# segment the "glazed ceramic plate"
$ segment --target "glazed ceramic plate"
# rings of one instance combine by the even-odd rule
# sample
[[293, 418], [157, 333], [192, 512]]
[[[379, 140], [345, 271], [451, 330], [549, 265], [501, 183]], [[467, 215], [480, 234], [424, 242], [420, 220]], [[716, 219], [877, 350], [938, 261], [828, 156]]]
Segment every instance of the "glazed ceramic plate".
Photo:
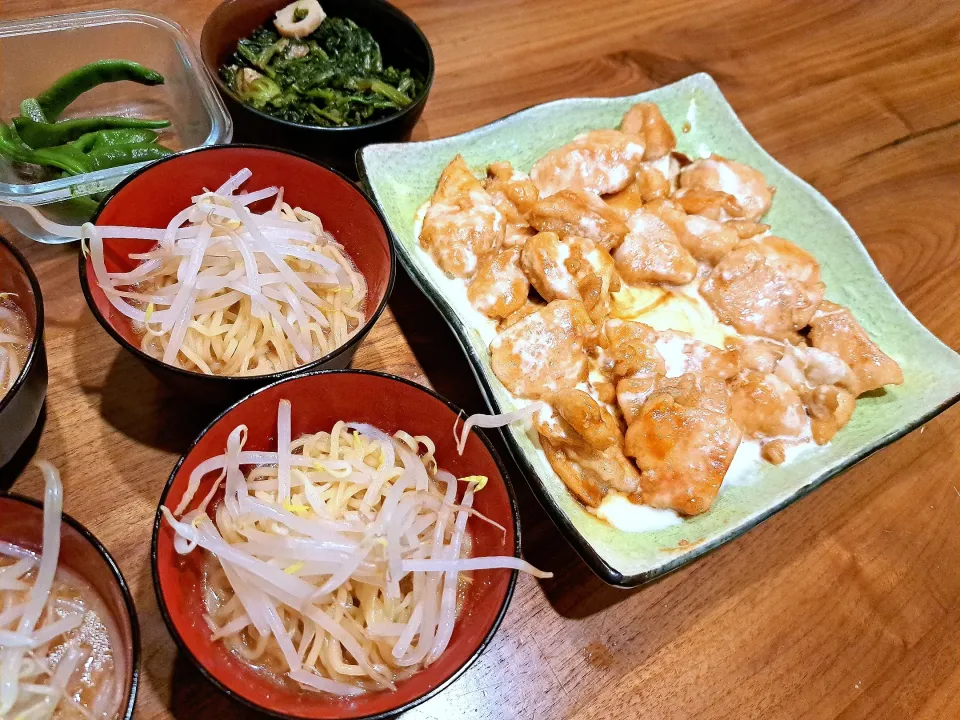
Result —
[[[825, 447], [813, 449], [779, 467], [757, 464], [751, 483], [722, 489], [710, 512], [662, 530], [639, 533], [620, 532], [584, 510], [568, 491], [522, 428], [511, 426], [505, 433], [512, 451], [544, 507], [592, 569], [606, 581], [617, 586], [637, 586], [673, 570], [736, 537], [873, 452], [909, 432], [948, 407], [960, 397], [960, 357], [931, 334], [902, 305], [877, 270], [852, 228], [823, 196], [768, 155], [746, 131], [710, 76], [701, 73], [665, 87], [628, 98], [567, 99], [533, 107], [462, 135], [427, 142], [370, 146], [359, 153], [361, 176], [386, 217], [406, 270], [447, 319], [465, 350], [490, 405], [497, 413], [514, 409], [512, 399], [490, 369], [488, 350], [470, 323], [471, 313], [453, 300], [449, 282], [419, 247], [414, 234], [415, 212], [431, 196], [441, 171], [458, 152], [480, 174], [489, 162], [508, 159], [518, 169], [528, 172], [537, 158], [588, 129], [616, 127], [624, 111], [640, 100], [656, 102], [678, 136], [678, 149], [692, 156], [713, 152], [748, 163], [762, 171], [778, 191], [767, 220], [775, 234], [790, 239], [814, 254], [820, 261], [829, 299], [848, 306], [879, 346], [902, 365], [905, 384], [859, 400], [852, 421]], [[688, 122], [689, 132], [679, 131]]]

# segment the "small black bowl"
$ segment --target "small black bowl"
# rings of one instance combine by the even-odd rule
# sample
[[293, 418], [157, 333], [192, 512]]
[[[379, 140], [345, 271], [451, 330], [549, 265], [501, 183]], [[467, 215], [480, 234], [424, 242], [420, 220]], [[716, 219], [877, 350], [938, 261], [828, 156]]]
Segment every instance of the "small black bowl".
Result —
[[233, 119], [235, 141], [267, 144], [299, 151], [333, 166], [353, 179], [357, 178], [355, 155], [357, 150], [369, 144], [405, 141], [409, 138], [424, 109], [434, 76], [434, 60], [431, 46], [422, 31], [406, 14], [384, 0], [323, 0], [323, 9], [330, 16], [347, 17], [369, 31], [380, 45], [385, 65], [410, 69], [424, 79], [424, 88], [414, 102], [395, 114], [360, 126], [328, 128], [285, 121], [254, 109], [242, 103], [219, 77], [219, 69], [235, 51], [238, 41], [272, 18], [275, 12], [292, 0], [226, 0], [213, 10], [204, 25], [201, 38], [201, 52], [204, 64], [215, 81]]
[[48, 380], [47, 362], [43, 337], [44, 312], [40, 286], [34, 273], [21, 253], [7, 240], [0, 235], [0, 292], [11, 292], [17, 295], [15, 302], [25, 314], [33, 332], [33, 338], [23, 368], [5, 396], [0, 397], [0, 468], [9, 462], [33, 431], [37, 423], [45, 400]]

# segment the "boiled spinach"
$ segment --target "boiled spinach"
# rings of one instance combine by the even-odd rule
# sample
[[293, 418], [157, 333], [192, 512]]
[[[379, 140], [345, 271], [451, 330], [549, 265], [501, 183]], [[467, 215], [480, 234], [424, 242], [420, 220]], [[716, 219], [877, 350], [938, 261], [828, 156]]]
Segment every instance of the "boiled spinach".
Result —
[[327, 17], [315, 31], [303, 39], [284, 38], [269, 24], [263, 25], [238, 43], [237, 50], [220, 70], [222, 79], [244, 103], [283, 120], [329, 127], [358, 125], [391, 115], [411, 104], [423, 89], [423, 80], [410, 70], [384, 66], [379, 45], [368, 31], [347, 18]]

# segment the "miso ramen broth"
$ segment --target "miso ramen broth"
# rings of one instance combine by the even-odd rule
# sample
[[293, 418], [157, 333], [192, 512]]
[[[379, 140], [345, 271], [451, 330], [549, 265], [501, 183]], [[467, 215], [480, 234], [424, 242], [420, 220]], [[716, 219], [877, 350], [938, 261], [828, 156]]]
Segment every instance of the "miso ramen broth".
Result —
[[49, 462], [37, 459], [32, 462], [43, 472], [45, 483], [41, 552], [16, 544], [14, 540], [0, 540], [0, 720], [111, 720], [118, 717], [129, 669], [120, 634], [104, 601], [90, 584], [68, 571], [60, 562], [61, 548], [63, 489], [58, 471]]
[[[242, 610], [240, 601], [219, 561], [211, 554], [204, 565], [204, 603], [213, 636], [222, 641], [233, 653], [280, 685], [295, 689], [298, 685], [286, 675], [288, 669], [283, 654], [277, 644], [272, 642], [269, 635], [260, 635], [251, 624], [235, 633], [226, 634], [217, 629], [228, 626]], [[302, 621], [292, 624], [290, 636], [295, 646], [304, 648], [304, 659], [308, 659], [307, 644], [315, 664], [329, 674], [335, 675], [338, 652], [334, 644], [322, 641], [310, 644], [311, 623]], [[364, 597], [369, 600], [369, 588], [349, 582], [336, 594], [337, 620], [344, 623], [344, 618], [354, 614], [362, 624], [362, 604]], [[454, 617], [459, 618], [468, 591], [473, 581], [473, 573], [465, 570], [458, 575]], [[417, 667], [393, 667], [390, 672], [393, 681], [400, 681], [416, 673]], [[413, 597], [413, 575], [407, 575], [399, 584], [401, 594], [405, 597]], [[463, 537], [462, 557], [472, 557], [472, 536], [467, 531]], [[352, 663], [355, 659], [347, 652], [343, 652], [343, 661]]]
[[5, 395], [18, 378], [23, 367], [32, 337], [32, 331], [23, 311], [19, 308], [11, 294], [0, 293], [0, 400]]
[[[102, 600], [87, 583], [61, 567], [57, 570], [51, 591], [36, 628], [36, 635], [42, 644], [27, 651], [20, 672], [20, 694], [9, 716], [13, 719], [51, 716], [54, 720], [108, 719], [117, 717], [121, 698], [120, 678], [125, 677], [124, 669], [116, 666], [124, 660], [115, 655], [114, 648], [119, 646], [118, 633]], [[38, 557], [25, 550], [21, 557], [11, 557], [0, 550], [0, 631], [16, 632], [17, 619], [4, 620], [26, 603], [36, 578]], [[31, 710], [47, 696], [56, 701], [48, 692], [58, 680], [63, 684], [62, 694], [52, 714]], [[24, 574], [18, 572], [31, 561], [34, 565]], [[75, 666], [65, 679], [69, 665]], [[59, 628], [72, 628], [58, 633]]]
[[[162, 504], [161, 512], [175, 533], [174, 550], [183, 555], [202, 547], [208, 557], [203, 592], [211, 643], [219, 641], [252, 666], [296, 688], [345, 696], [396, 688], [396, 683], [430, 666], [449, 648], [472, 570], [520, 570], [542, 577], [550, 577], [516, 556], [474, 555], [469, 519], [508, 531], [473, 508], [474, 494], [487, 486], [487, 475], [456, 476], [439, 467], [432, 438], [399, 430], [391, 434], [366, 423], [337, 421], [331, 429], [293, 437], [293, 404], [285, 398], [277, 403], [277, 452], [244, 451], [249, 429], [241, 424], [228, 435], [225, 454], [204, 459], [191, 473], [188, 487], [174, 511]], [[205, 475], [220, 471], [211, 489], [198, 496]], [[222, 501], [207, 511], [225, 481]], [[202, 500], [188, 512], [195, 497]]]

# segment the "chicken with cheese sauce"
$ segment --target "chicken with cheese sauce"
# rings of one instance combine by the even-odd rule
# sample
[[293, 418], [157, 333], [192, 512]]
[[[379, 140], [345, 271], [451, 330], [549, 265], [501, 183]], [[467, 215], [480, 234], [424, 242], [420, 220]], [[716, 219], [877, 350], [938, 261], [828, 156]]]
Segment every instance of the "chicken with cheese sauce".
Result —
[[482, 182], [459, 155], [443, 173], [418, 231], [420, 243], [446, 275], [466, 284], [469, 303], [490, 322], [490, 363], [494, 374], [518, 403], [539, 402], [529, 425], [551, 467], [576, 498], [599, 517], [610, 518], [604, 508], [645, 505], [687, 517], [706, 512], [716, 500], [736, 454], [747, 444], [773, 466], [788, 462], [794, 449], [826, 444], [852, 419], [858, 395], [904, 382], [900, 366], [872, 341], [848, 308], [826, 300], [819, 262], [801, 246], [803, 239], [774, 236], [765, 218], [776, 193], [759, 170], [717, 154], [692, 159], [677, 151], [677, 137], [655, 104], [641, 103], [628, 110], [619, 128], [590, 131], [547, 153], [526, 174], [507, 162], [491, 163]]

